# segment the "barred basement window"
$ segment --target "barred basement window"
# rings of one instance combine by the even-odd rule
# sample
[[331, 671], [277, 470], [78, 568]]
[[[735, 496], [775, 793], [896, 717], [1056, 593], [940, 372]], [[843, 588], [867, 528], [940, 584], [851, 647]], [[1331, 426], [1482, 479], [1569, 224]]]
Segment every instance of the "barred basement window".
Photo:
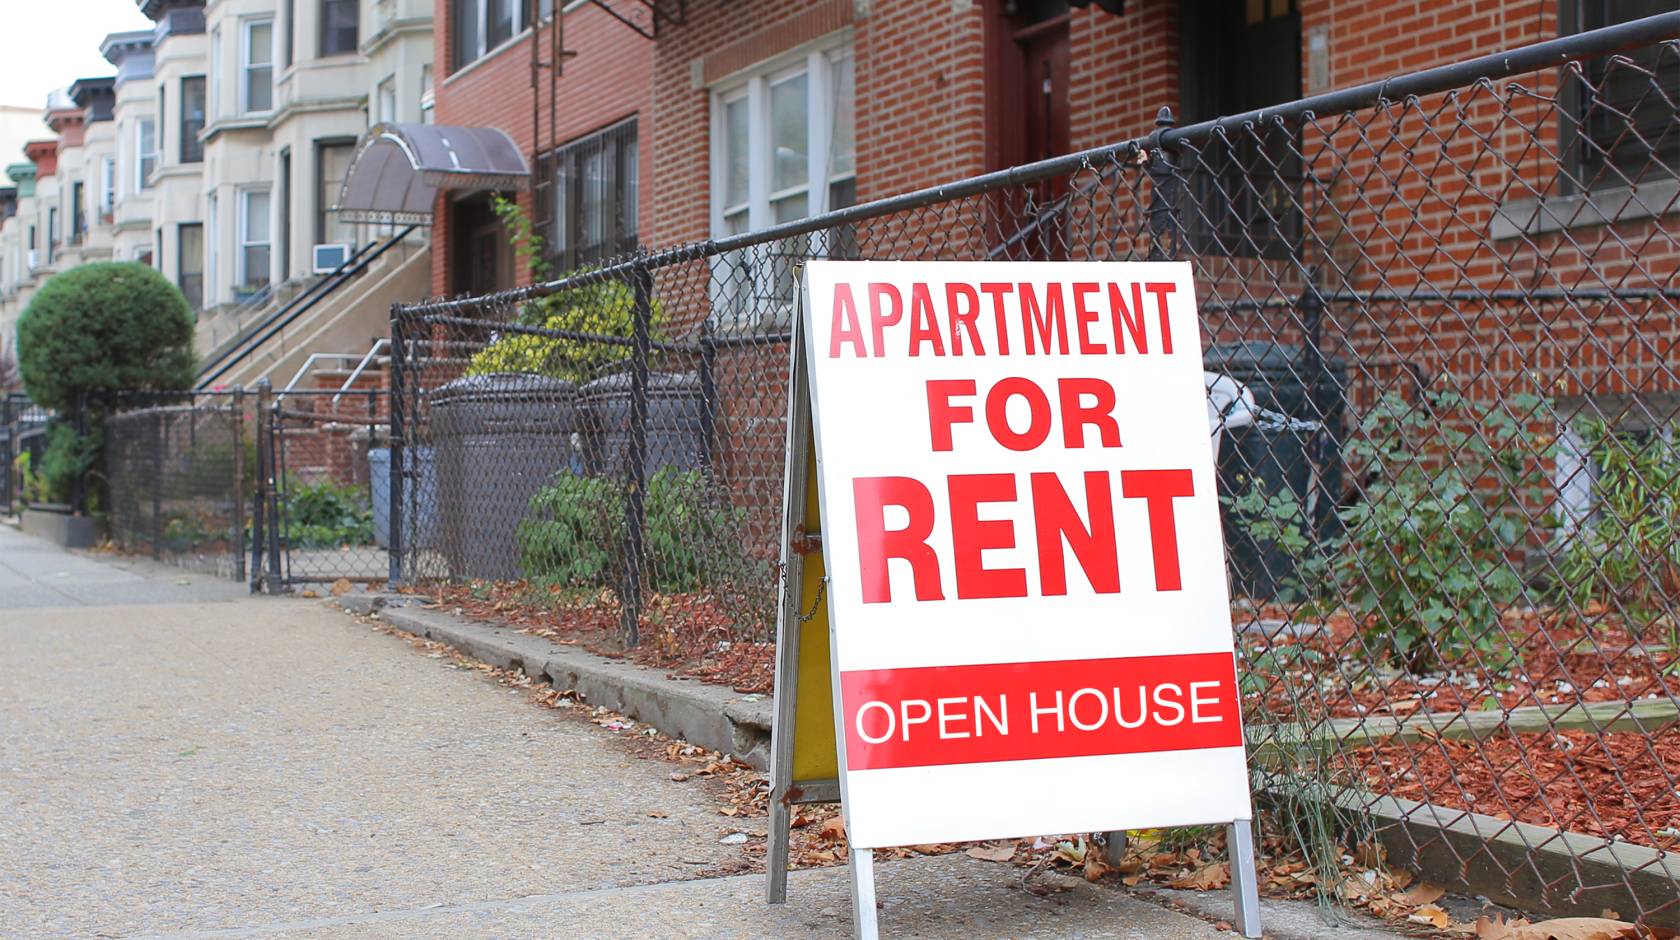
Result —
[[630, 119], [569, 143], [539, 159], [535, 220], [545, 241], [545, 255], [554, 275], [598, 263], [633, 250], [637, 245], [638, 184], [638, 145], [636, 120]]

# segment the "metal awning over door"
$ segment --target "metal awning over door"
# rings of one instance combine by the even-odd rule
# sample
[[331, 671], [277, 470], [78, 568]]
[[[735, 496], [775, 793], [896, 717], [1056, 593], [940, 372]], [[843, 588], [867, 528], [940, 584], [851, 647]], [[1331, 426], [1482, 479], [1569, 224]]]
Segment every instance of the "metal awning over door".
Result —
[[386, 123], [370, 128], [359, 142], [334, 209], [343, 221], [431, 225], [436, 193], [440, 190], [524, 190], [530, 187], [530, 167], [511, 138], [498, 128]]

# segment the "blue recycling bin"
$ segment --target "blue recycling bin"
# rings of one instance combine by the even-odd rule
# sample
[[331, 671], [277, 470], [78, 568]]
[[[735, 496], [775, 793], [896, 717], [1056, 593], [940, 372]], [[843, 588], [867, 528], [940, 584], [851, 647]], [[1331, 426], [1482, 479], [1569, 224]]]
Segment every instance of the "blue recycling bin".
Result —
[[[407, 516], [403, 530], [405, 538], [403, 550], [434, 548], [436, 529], [436, 499], [437, 487], [434, 452], [431, 447], [411, 447], [405, 451], [405, 460], [412, 472], [408, 482], [418, 487], [416, 493], [404, 493], [402, 510]], [[390, 476], [391, 452], [389, 448], [371, 448], [368, 452], [368, 462], [375, 540], [380, 547], [390, 549]]]

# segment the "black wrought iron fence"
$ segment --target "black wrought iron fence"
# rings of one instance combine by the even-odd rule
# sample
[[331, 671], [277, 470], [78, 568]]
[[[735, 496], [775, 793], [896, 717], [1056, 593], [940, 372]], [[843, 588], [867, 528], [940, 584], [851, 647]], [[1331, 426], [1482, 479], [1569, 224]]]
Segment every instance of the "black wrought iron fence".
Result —
[[255, 449], [247, 397], [240, 391], [124, 394], [110, 397], [103, 424], [105, 513], [110, 537], [118, 548], [192, 569], [236, 579], [244, 578], [252, 495], [255, 491]]
[[1593, 915], [1609, 909], [1659, 925], [1680, 922], [1680, 511], [1680, 347], [1680, 14], [1668, 14], [1253, 113], [1177, 128], [1166, 112], [1150, 136], [742, 235], [634, 256], [529, 289], [401, 307], [393, 317], [392, 576], [488, 600], [540, 629], [581, 630], [662, 649], [698, 671], [752, 686], [772, 633], [786, 401], [787, 336], [799, 263], [807, 259], [1183, 259], [1193, 264], [1203, 318], [1210, 424], [1218, 455], [1252, 767], [1273, 827], [1291, 832], [1327, 875], [1360, 838], [1381, 838], [1391, 863], [1422, 868], [1498, 900]]

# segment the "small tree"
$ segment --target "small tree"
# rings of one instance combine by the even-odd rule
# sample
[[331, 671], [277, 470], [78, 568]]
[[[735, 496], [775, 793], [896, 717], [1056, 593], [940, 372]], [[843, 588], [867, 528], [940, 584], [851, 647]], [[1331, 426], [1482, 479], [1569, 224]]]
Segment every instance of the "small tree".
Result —
[[[120, 389], [171, 390], [189, 388], [194, 377], [193, 317], [179, 290], [152, 267], [130, 262], [84, 264], [51, 277], [34, 297], [18, 321], [18, 356], [23, 386], [36, 404], [56, 411], [60, 422], [53, 430], [41, 467], [49, 498], [61, 502], [70, 496], [74, 480], [83, 479], [99, 464], [104, 408], [99, 393]], [[80, 412], [80, 432], [73, 418]]]
[[18, 320], [19, 360], [25, 389], [37, 404], [66, 414], [76, 407], [81, 394], [118, 389], [174, 390], [189, 387], [194, 377], [193, 317], [179, 290], [152, 267], [132, 262], [88, 263], [53, 276], [40, 289]]

